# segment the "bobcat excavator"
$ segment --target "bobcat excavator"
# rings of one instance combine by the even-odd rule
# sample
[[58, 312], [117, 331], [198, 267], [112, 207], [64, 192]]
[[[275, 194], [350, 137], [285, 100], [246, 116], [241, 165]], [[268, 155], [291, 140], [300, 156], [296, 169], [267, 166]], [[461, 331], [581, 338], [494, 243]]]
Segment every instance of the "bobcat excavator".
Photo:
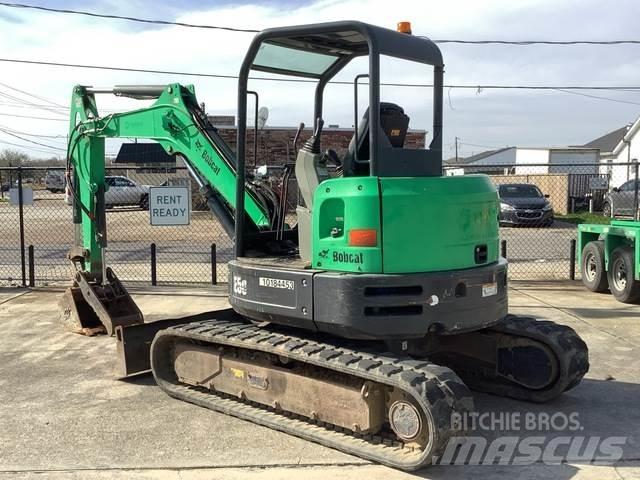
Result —
[[[78, 86], [73, 91], [68, 154], [78, 244], [68, 254], [77, 268], [74, 284], [65, 294], [64, 317], [68, 326], [85, 333], [101, 325], [116, 336], [124, 376], [151, 369], [159, 386], [172, 397], [235, 416], [397, 468], [413, 470], [433, 462], [454, 432], [452, 418], [474, 408], [470, 389], [533, 402], [547, 402], [579, 383], [588, 369], [587, 346], [569, 326], [507, 314], [507, 262], [499, 256], [498, 197], [490, 178], [484, 175], [442, 176], [443, 59], [434, 42], [402, 32], [351, 21], [268, 29], [256, 35], [249, 48], [239, 73], [237, 150], [235, 154], [224, 142], [197, 102], [193, 86], [122, 86], [106, 89]], [[105, 265], [106, 232], [104, 138], [139, 138], [157, 141], [168, 153], [182, 158], [221, 225], [235, 241], [235, 258], [229, 264], [229, 310], [144, 324], [141, 313], [113, 271]], [[293, 168], [300, 192], [296, 226], [285, 223], [282, 197], [245, 174], [248, 79], [251, 70], [315, 80], [313, 135], [300, 148]], [[409, 120], [402, 107], [380, 101], [380, 59], [381, 55], [433, 67], [433, 137], [428, 149], [403, 148]], [[328, 82], [354, 59], [368, 56], [368, 73], [354, 76], [354, 135], [344, 158], [322, 148], [324, 90]], [[95, 95], [104, 93], [156, 100], [150, 107], [100, 117]], [[358, 80], [368, 79], [368, 109], [359, 121]], [[331, 179], [326, 171], [329, 163], [341, 164], [342, 175]]]

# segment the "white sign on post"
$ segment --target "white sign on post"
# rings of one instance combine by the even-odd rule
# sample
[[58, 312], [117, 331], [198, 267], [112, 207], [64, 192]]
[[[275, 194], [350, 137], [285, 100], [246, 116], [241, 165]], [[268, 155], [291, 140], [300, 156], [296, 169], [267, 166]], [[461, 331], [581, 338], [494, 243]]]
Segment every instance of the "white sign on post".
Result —
[[[33, 205], [33, 192], [32, 188], [28, 187], [22, 187], [22, 197], [23, 205]], [[19, 205], [19, 188], [11, 188], [9, 191], [9, 200], [11, 205]]]
[[592, 190], [608, 190], [608, 178], [606, 177], [590, 177], [589, 180], [589, 188]]
[[191, 205], [191, 191], [186, 187], [151, 187], [149, 190], [149, 206], [150, 222], [152, 226], [175, 225], [189, 225], [190, 221]]

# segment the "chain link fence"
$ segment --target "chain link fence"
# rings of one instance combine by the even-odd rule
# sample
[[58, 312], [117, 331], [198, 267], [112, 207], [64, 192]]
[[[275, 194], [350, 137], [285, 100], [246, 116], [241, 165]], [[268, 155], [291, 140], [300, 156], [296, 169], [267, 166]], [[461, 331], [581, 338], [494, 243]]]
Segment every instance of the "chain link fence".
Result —
[[[123, 281], [165, 285], [208, 284], [227, 281], [227, 263], [233, 256], [233, 243], [209, 209], [184, 168], [107, 167], [108, 191], [106, 195], [108, 244], [106, 259]], [[445, 167], [445, 175], [488, 174], [501, 194], [500, 233], [503, 250], [510, 263], [510, 279], [515, 280], [545, 280], [570, 278], [577, 273], [573, 262], [577, 223], [608, 223], [610, 215], [633, 216], [633, 184], [637, 169], [637, 163], [610, 163], [606, 164], [450, 165]], [[65, 193], [63, 168], [0, 168], [0, 285], [25, 285], [38, 286], [71, 279], [73, 270], [65, 255], [73, 244], [76, 233], [69, 199]], [[183, 226], [154, 226], [150, 224], [148, 194], [149, 186], [190, 185], [192, 193], [192, 211], [190, 224]], [[288, 187], [288, 221], [293, 222], [298, 190], [293, 178]], [[282, 190], [282, 168], [269, 168], [268, 179], [276, 193]]]
[[[226, 264], [232, 257], [233, 244], [211, 212], [184, 168], [131, 168], [115, 167], [106, 169], [106, 181], [109, 187], [105, 195], [108, 245], [106, 252], [106, 260], [122, 281], [164, 285], [226, 283], [227, 270]], [[66, 256], [77, 234], [69, 195], [65, 191], [64, 168], [52, 168], [45, 170], [4, 168], [0, 172], [5, 181], [0, 202], [0, 218], [3, 226], [0, 235], [0, 284], [43, 285], [72, 278], [73, 268]], [[149, 187], [186, 185], [192, 188], [192, 209], [189, 226], [151, 226], [149, 215]], [[17, 195], [22, 190], [22, 205]], [[22, 189], [18, 188], [21, 177]], [[25, 260], [22, 266], [23, 251]]]

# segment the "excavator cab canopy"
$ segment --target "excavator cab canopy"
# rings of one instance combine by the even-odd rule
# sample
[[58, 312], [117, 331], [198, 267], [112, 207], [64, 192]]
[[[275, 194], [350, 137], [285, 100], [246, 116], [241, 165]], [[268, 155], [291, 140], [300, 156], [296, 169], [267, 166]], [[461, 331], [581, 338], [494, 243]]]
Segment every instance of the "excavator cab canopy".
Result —
[[[322, 118], [324, 86], [354, 58], [368, 55], [368, 73], [355, 76], [354, 82], [354, 145], [346, 159], [351, 165], [345, 165], [345, 174], [360, 174], [389, 177], [416, 176], [440, 176], [442, 172], [442, 98], [443, 64], [441, 52], [435, 43], [428, 39], [355, 21], [342, 21], [268, 29], [256, 35], [247, 52], [240, 71], [238, 95], [237, 166], [236, 212], [242, 212], [244, 202], [248, 81], [251, 70], [317, 80], [314, 102], [314, 125]], [[427, 150], [411, 150], [398, 148], [390, 138], [386, 128], [390, 123], [381, 118], [389, 111], [389, 104], [380, 103], [380, 55], [433, 66], [433, 138]], [[368, 110], [359, 130], [358, 126], [357, 93], [358, 80], [367, 77], [369, 84]], [[243, 256], [244, 219], [240, 215], [236, 220], [236, 256]], [[368, 158], [358, 158], [358, 152], [367, 152]], [[362, 148], [362, 142], [368, 142], [368, 148]], [[398, 106], [398, 117], [404, 112]]]
[[355, 57], [369, 55], [375, 56], [384, 55], [435, 66], [443, 66], [441, 53], [436, 45], [428, 39], [417, 37], [387, 29], [354, 21], [345, 21], [320, 24], [269, 29], [256, 36], [252, 46], [259, 42], [258, 50], [252, 61], [251, 69], [287, 75], [294, 75], [320, 79], [328, 74], [332, 76]]

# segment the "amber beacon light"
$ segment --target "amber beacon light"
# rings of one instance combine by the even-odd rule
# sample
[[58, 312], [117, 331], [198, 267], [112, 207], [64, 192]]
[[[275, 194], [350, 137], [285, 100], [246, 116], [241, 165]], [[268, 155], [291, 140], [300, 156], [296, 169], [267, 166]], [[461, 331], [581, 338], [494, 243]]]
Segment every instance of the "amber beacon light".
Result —
[[411, 23], [407, 21], [402, 21], [397, 23], [397, 31], [401, 33], [410, 34], [408, 35], [412, 34], [411, 27]]

